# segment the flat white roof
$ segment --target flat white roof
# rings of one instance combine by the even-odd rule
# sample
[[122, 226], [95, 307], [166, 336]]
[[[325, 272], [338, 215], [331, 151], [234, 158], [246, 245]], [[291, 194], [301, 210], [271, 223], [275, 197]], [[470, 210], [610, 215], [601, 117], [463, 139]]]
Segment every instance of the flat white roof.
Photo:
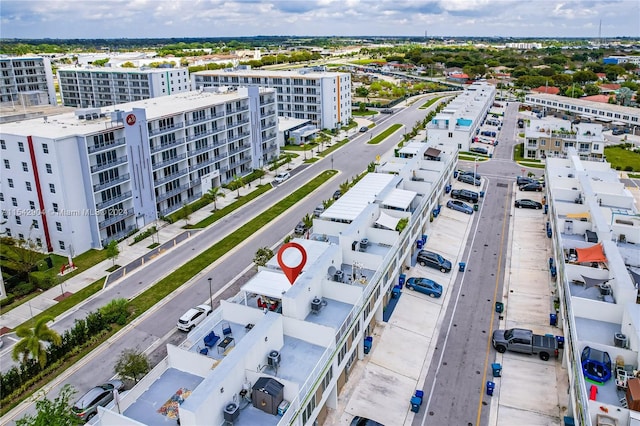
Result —
[[193, 73], [190, 75], [226, 75], [245, 76], [268, 77], [279, 77], [302, 78], [309, 77], [313, 78], [347, 76], [349, 73], [300, 70], [271, 70], [239, 69], [227, 70], [206, 70]]
[[399, 189], [393, 189], [384, 199], [382, 202], [384, 205], [405, 210], [407, 210], [416, 196], [416, 192], [412, 191], [405, 190]]
[[148, 74], [152, 74], [169, 72], [174, 71], [187, 71], [187, 68], [176, 67], [168, 68], [140, 68], [110, 67], [64, 67], [66, 68], [61, 68], [57, 71], [83, 72], [102, 73], [137, 74], [135, 73]]
[[253, 293], [275, 299], [281, 299], [287, 290], [291, 288], [291, 284], [286, 276], [281, 272], [275, 272], [267, 270], [262, 270], [257, 274], [246, 284], [242, 286], [241, 291]]
[[375, 202], [378, 195], [391, 183], [395, 176], [390, 174], [373, 173], [369, 173], [351, 189], [332, 204], [322, 215], [323, 218], [352, 221], [356, 219], [368, 204]]

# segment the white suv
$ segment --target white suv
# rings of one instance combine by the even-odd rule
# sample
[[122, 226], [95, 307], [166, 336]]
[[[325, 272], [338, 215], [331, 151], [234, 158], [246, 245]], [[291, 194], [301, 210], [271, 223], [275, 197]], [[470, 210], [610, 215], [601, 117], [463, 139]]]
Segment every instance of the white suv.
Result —
[[177, 323], [177, 328], [183, 331], [187, 331], [187, 332], [191, 330], [212, 312], [212, 308], [208, 305], [203, 304], [190, 309], [184, 314], [180, 318]]

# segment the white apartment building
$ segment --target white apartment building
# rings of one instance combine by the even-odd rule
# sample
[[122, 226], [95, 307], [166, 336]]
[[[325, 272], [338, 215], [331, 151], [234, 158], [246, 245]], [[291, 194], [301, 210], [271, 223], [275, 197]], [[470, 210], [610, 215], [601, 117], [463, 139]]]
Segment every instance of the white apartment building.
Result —
[[294, 71], [260, 70], [253, 70], [248, 67], [240, 67], [233, 69], [202, 71], [192, 74], [192, 87], [196, 89], [207, 87], [229, 86], [234, 87], [248, 86], [271, 87], [277, 91], [278, 116], [309, 120], [319, 128], [330, 129], [336, 129], [347, 124], [351, 118], [351, 74], [312, 69], [302, 69]]
[[477, 82], [468, 86], [464, 92], [460, 94], [435, 116], [427, 126], [429, 140], [438, 143], [455, 143], [460, 151], [468, 151], [473, 140], [492, 107], [496, 93], [496, 86], [483, 82]]
[[536, 106], [542, 107], [548, 111], [562, 111], [568, 114], [585, 119], [588, 119], [604, 123], [614, 123], [621, 126], [625, 125], [631, 128], [640, 126], [640, 109], [622, 106], [565, 97], [557, 95], [543, 94], [527, 94], [525, 97], [525, 103]]
[[570, 148], [575, 148], [582, 160], [603, 160], [605, 141], [602, 131], [602, 125], [593, 123], [584, 123], [574, 124], [567, 120], [548, 119], [540, 120], [533, 119], [525, 126], [524, 158], [542, 159], [554, 157], [566, 157]]
[[[353, 366], [365, 357], [364, 342], [372, 333], [376, 323], [383, 321], [383, 311], [400, 276], [411, 263], [418, 250], [416, 243], [433, 230], [429, 215], [443, 200], [446, 185], [452, 178], [457, 162], [457, 147], [452, 144], [435, 148], [428, 143], [411, 142], [402, 147], [397, 157], [387, 156], [381, 161], [376, 172], [368, 174], [314, 220], [312, 233], [308, 239], [294, 239], [306, 252], [306, 261], [300, 273], [291, 284], [274, 258], [270, 260], [234, 297], [221, 301], [220, 307], [189, 333], [185, 341], [178, 346], [168, 344], [166, 357], [119, 401], [119, 410], [99, 409], [99, 424], [103, 426], [154, 425], [180, 420], [181, 426], [233, 424], [237, 426], [306, 425], [322, 424], [329, 408], [337, 408], [339, 395]], [[294, 265], [300, 261], [300, 251], [288, 249], [281, 254], [285, 265]], [[185, 397], [170, 408], [177, 389]], [[400, 232], [395, 228], [402, 219], [408, 224]]]
[[101, 248], [110, 240], [119, 238], [156, 220], [199, 198], [210, 188], [231, 181], [234, 176], [242, 176], [279, 156], [275, 91], [255, 87], [221, 92], [214, 91], [190, 92], [103, 108], [83, 109], [53, 117], [4, 124], [0, 132], [1, 173], [0, 188], [0, 205], [3, 217], [3, 230], [9, 236], [33, 239], [49, 252], [77, 255], [91, 248]]
[[552, 248], [557, 267], [554, 294], [557, 298], [559, 324], [563, 329], [565, 340], [562, 362], [569, 373], [569, 410], [576, 425], [638, 425], [640, 421], [637, 392], [630, 383], [636, 379], [640, 363], [640, 306], [638, 302], [638, 286], [640, 282], [640, 214], [632, 192], [620, 180], [617, 172], [606, 162], [581, 160], [577, 151], [571, 147], [566, 158], [547, 158], [545, 172], [550, 226], [552, 230]]
[[63, 105], [82, 108], [93, 107], [102, 107], [181, 93], [190, 91], [189, 71], [185, 68], [151, 68], [145, 69], [100, 67], [96, 68], [88, 67], [78, 68], [60, 68], [57, 73]]
[[29, 56], [15, 57], [0, 56], [0, 102], [3, 103], [7, 102], [29, 106], [46, 104], [57, 105], [57, 102], [50, 59], [46, 57], [33, 57]]

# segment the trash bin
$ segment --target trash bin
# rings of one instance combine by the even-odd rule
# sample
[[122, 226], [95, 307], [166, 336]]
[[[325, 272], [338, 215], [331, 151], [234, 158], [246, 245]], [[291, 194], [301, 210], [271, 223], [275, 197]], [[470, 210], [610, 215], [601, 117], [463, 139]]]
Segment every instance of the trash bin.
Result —
[[464, 272], [466, 267], [466, 263], [464, 262], [460, 262], [459, 265], [459, 270], [460, 272]]
[[497, 363], [493, 363], [491, 364], [493, 377], [501, 377], [501, 372], [502, 368], [501, 364]]
[[484, 197], [485, 193], [485, 191], [480, 191], [479, 193], [479, 197], [482, 198]]
[[416, 390], [414, 395], [415, 397], [420, 399], [420, 404], [421, 404], [423, 399], [424, 393], [422, 390]]
[[400, 274], [399, 277], [399, 281], [398, 283], [401, 289], [403, 287], [406, 281], [406, 275], [404, 274]]
[[557, 343], [558, 349], [564, 349], [564, 336], [555, 336]]
[[574, 419], [573, 417], [565, 416], [564, 417], [564, 426], [574, 426], [575, 424]]
[[398, 285], [396, 285], [392, 290], [392, 298], [394, 298], [396, 299], [400, 297], [401, 291], [401, 287]]
[[417, 249], [421, 249], [423, 248], [423, 244], [422, 240], [418, 240], [417, 239], [416, 244]]
[[479, 207], [478, 204], [474, 204], [473, 209], [474, 207], [474, 211], [478, 211]]
[[495, 387], [495, 383], [491, 381], [487, 381], [486, 384], [486, 391], [487, 395], [492, 396], [493, 396], [493, 392]]
[[458, 171], [454, 171], [453, 176], [455, 178], [457, 178], [459, 173]]
[[496, 313], [500, 313], [499, 314], [503, 313], [504, 309], [504, 304], [501, 302], [495, 302], [495, 309]]
[[411, 411], [415, 413], [418, 413], [419, 411], [422, 400], [423, 399], [413, 396], [410, 401], [411, 407]]
[[557, 314], [552, 314], [554, 313], [550, 314], [550, 325], [552, 326], [556, 326], [557, 324]]
[[553, 257], [550, 257], [549, 260], [549, 266], [551, 269], [554, 265], [554, 261]]
[[553, 278], [555, 279], [557, 275], [557, 268], [554, 266], [550, 268], [550, 272], [552, 277]]
[[547, 214], [548, 212], [548, 205], [545, 204], [544, 207], [544, 214]]
[[364, 353], [367, 354], [369, 353], [372, 347], [372, 343], [373, 339], [372, 336], [366, 336], [364, 340]]
[[445, 187], [445, 191], [448, 195], [450, 193], [451, 189], [452, 188], [450, 184], [447, 184]]

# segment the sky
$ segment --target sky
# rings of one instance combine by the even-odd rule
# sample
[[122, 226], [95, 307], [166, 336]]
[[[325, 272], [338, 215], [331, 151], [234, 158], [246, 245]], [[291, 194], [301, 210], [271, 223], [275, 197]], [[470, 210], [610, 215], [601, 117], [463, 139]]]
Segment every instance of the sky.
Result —
[[492, 36], [515, 37], [578, 37], [589, 38], [626, 36], [640, 39], [640, 1], [635, 0], [409, 0], [115, 0], [0, 0], [0, 38], [141, 38], [190, 37], [233, 37], [267, 35], [300, 36], [425, 36]]

